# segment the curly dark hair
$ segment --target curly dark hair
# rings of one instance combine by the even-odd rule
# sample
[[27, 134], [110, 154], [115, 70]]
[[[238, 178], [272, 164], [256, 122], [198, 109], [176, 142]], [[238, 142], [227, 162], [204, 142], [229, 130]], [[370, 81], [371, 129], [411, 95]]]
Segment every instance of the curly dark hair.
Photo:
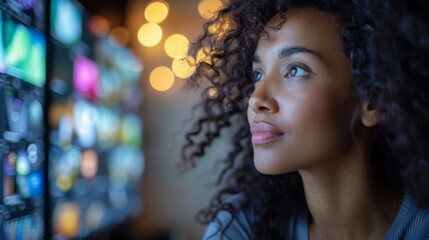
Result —
[[[207, 149], [221, 133], [226, 128], [233, 132], [232, 149], [225, 160], [225, 166], [218, 180], [219, 184], [226, 182], [226, 186], [216, 195], [208, 208], [200, 212], [199, 221], [206, 224], [214, 220], [217, 213], [221, 210], [227, 210], [233, 215], [244, 208], [254, 209], [257, 217], [252, 229], [255, 239], [279, 239], [282, 220], [298, 207], [306, 207], [302, 181], [297, 171], [278, 175], [265, 175], [258, 172], [253, 165], [253, 151], [250, 141], [250, 133], [246, 115], [249, 96], [254, 88], [252, 77], [252, 59], [261, 34], [268, 34], [264, 29], [269, 20], [276, 15], [280, 15], [285, 22], [288, 9], [301, 8], [315, 8], [328, 14], [340, 23], [342, 27], [340, 38], [344, 52], [352, 62], [353, 84], [353, 93], [358, 99], [369, 100], [369, 108], [376, 108], [380, 114], [380, 121], [372, 132], [372, 160], [377, 177], [387, 186], [409, 192], [419, 203], [422, 207], [429, 207], [429, 158], [429, 67], [429, 37], [427, 25], [429, 21], [429, 7], [421, 1], [416, 0], [404, 2], [399, 0], [383, 1], [325, 0], [230, 0], [229, 5], [204, 25], [204, 33], [195, 44], [194, 49], [210, 49], [206, 52], [210, 59], [198, 63], [196, 72], [190, 79], [191, 85], [205, 88], [204, 99], [201, 106], [204, 110], [204, 115], [195, 121], [194, 128], [186, 134], [186, 144], [182, 147], [183, 162], [190, 167], [194, 167], [199, 159], [204, 156]], [[226, 197], [240, 193], [245, 199], [238, 207], [224, 202]], [[216, 96], [206, 94], [216, 89]]]

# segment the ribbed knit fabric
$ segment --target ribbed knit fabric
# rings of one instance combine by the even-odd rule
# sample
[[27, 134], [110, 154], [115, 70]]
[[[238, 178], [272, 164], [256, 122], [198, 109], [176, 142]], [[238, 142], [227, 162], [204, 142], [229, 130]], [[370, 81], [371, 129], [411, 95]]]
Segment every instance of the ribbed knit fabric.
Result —
[[[383, 240], [429, 240], [429, 209], [422, 209], [418, 207], [416, 203], [409, 194], [405, 193], [399, 212], [392, 225], [384, 236]], [[231, 217], [230, 213], [223, 211], [219, 212], [217, 216], [217, 220], [209, 224], [203, 239], [206, 240], [219, 240], [223, 239], [228, 240], [248, 240], [253, 239], [252, 235], [251, 226], [254, 219], [254, 214], [250, 211], [245, 210], [238, 213], [235, 219], [230, 223]], [[284, 239], [297, 240], [308, 240], [308, 214], [306, 210], [302, 210], [294, 215], [285, 222]], [[233, 202], [240, 201], [240, 198], [234, 198]], [[221, 232], [224, 232], [223, 238]]]
[[409, 194], [405, 194], [404, 198], [397, 216], [392, 225], [384, 236], [384, 240], [429, 240], [429, 209], [422, 209], [418, 207], [416, 203]]

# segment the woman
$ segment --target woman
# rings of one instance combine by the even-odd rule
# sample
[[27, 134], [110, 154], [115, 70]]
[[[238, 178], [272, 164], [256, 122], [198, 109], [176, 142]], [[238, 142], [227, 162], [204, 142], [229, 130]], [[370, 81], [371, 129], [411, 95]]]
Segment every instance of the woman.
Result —
[[[188, 143], [183, 149], [185, 161], [193, 165], [225, 127], [235, 130], [233, 146], [220, 179], [231, 170], [226, 187], [219, 192], [209, 208], [201, 213], [201, 222], [210, 223], [205, 235], [206, 239], [429, 239], [429, 190], [427, 186], [429, 163], [429, 100], [426, 96], [429, 89], [427, 68], [429, 52], [429, 35], [426, 29], [428, 7], [418, 1], [404, 3], [393, 1], [380, 3], [356, 1], [311, 1], [233, 0], [214, 19], [205, 25], [205, 34], [200, 38], [198, 47], [210, 47], [211, 61], [200, 63], [192, 79], [196, 82], [210, 80], [209, 88], [217, 89], [217, 97], [205, 100], [205, 115], [197, 121], [195, 130], [187, 134]], [[222, 31], [212, 32], [215, 27]]]

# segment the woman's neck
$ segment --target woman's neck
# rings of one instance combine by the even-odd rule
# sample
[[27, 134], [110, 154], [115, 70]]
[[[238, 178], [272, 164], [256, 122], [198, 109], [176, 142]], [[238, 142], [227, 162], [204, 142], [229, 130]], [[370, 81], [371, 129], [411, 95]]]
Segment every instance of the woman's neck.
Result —
[[322, 166], [315, 166], [310, 169], [300, 170], [303, 181], [306, 200], [311, 215], [311, 219], [309, 228], [311, 240], [318, 239], [381, 239], [392, 223], [396, 216], [402, 201], [402, 195], [399, 191], [388, 189], [376, 181], [366, 153], [362, 148], [356, 147], [340, 159], [330, 161]]

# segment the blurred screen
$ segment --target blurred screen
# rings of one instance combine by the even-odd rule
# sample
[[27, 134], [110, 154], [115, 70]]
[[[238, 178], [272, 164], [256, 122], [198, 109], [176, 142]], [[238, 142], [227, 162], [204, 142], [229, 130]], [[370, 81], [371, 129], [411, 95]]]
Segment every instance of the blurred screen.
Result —
[[20, 20], [23, 24], [34, 27], [43, 32], [45, 28], [45, 11], [46, 5], [45, 0], [2, 0], [6, 2], [6, 9], [8, 13], [14, 16]]
[[76, 43], [81, 39], [82, 31], [82, 7], [71, 0], [51, 0], [51, 34], [54, 38], [60, 42], [65, 45], [72, 45]]
[[45, 53], [46, 52], [45, 39], [42, 33], [29, 28], [10, 19], [6, 19], [1, 22], [2, 27], [2, 52], [3, 58], [2, 71], [8, 74], [21, 79], [33, 85], [43, 87], [45, 83], [46, 68]]
[[[53, 0], [52, 5], [52, 22], [59, 25], [51, 28], [53, 65], [49, 85], [49, 93], [52, 97], [49, 106], [49, 174], [53, 239], [75, 239], [90, 238], [98, 233], [111, 230], [117, 225], [139, 213], [142, 204], [140, 189], [144, 165], [144, 154], [142, 150], [144, 128], [139, 112], [142, 96], [139, 90], [138, 81], [141, 73], [140, 62], [128, 48], [117, 45], [108, 38], [99, 38], [90, 30], [88, 25], [92, 15], [76, 2], [71, 0]], [[66, 24], [67, 29], [59, 24]], [[117, 60], [120, 55], [121, 61]]]
[[0, 11], [0, 121], [0, 156], [2, 160], [2, 169], [0, 173], [1, 182], [0, 187], [0, 239], [43, 239], [45, 235], [44, 230], [45, 219], [44, 214], [44, 193], [45, 185], [44, 181], [45, 147], [44, 138], [45, 134], [44, 123], [44, 105], [45, 93], [44, 89], [46, 77], [46, 45], [43, 24], [43, 1], [7, 1]]

